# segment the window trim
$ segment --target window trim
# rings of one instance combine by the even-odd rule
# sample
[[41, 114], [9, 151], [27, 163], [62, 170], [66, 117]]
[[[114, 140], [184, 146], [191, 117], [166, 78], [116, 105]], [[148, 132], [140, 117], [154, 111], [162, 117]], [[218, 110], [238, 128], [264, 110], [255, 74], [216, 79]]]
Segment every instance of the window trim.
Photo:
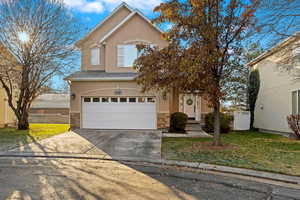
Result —
[[[296, 114], [294, 115], [300, 114], [300, 98], [299, 100], [300, 94], [300, 89], [293, 89], [295, 90], [291, 90], [291, 114]], [[293, 93], [296, 92], [296, 113], [293, 113]]]

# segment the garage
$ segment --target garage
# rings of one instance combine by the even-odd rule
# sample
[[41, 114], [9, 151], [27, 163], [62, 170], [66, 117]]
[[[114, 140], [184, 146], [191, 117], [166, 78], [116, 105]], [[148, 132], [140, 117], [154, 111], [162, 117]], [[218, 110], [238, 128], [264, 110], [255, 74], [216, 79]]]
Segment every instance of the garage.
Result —
[[156, 129], [156, 101], [155, 97], [84, 97], [82, 100], [82, 127], [88, 129]]

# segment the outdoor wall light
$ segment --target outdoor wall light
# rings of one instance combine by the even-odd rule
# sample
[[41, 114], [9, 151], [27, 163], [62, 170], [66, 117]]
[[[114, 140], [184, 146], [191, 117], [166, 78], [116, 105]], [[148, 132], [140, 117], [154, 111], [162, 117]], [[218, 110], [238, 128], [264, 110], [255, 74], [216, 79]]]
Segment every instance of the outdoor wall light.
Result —
[[73, 101], [76, 97], [76, 94], [74, 93], [71, 94], [71, 98]]
[[259, 104], [261, 105], [259, 106], [262, 111], [264, 107], [263, 104]]
[[165, 90], [162, 95], [163, 99], [163, 100], [167, 100], [167, 92]]

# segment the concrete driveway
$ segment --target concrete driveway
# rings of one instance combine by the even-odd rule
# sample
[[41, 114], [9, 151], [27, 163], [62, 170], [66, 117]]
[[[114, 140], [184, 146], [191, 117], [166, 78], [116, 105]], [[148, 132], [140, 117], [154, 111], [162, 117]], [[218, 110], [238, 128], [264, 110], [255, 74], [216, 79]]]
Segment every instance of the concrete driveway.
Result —
[[36, 141], [30, 144], [10, 150], [8, 153], [29, 153], [56, 154], [74, 154], [97, 155], [106, 156], [112, 158], [126, 157], [135, 158], [152, 158], [159, 159], [161, 151], [161, 132], [159, 131], [126, 130], [77, 130], [65, 133], [49, 138], [40, 141]]

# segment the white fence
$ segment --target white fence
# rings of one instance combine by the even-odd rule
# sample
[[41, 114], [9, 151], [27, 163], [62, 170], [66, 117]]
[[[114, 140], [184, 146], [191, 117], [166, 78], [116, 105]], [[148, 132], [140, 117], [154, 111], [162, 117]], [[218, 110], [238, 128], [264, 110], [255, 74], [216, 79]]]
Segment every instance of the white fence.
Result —
[[248, 111], [235, 111], [234, 114], [234, 130], [249, 130], [250, 128], [250, 112]]

